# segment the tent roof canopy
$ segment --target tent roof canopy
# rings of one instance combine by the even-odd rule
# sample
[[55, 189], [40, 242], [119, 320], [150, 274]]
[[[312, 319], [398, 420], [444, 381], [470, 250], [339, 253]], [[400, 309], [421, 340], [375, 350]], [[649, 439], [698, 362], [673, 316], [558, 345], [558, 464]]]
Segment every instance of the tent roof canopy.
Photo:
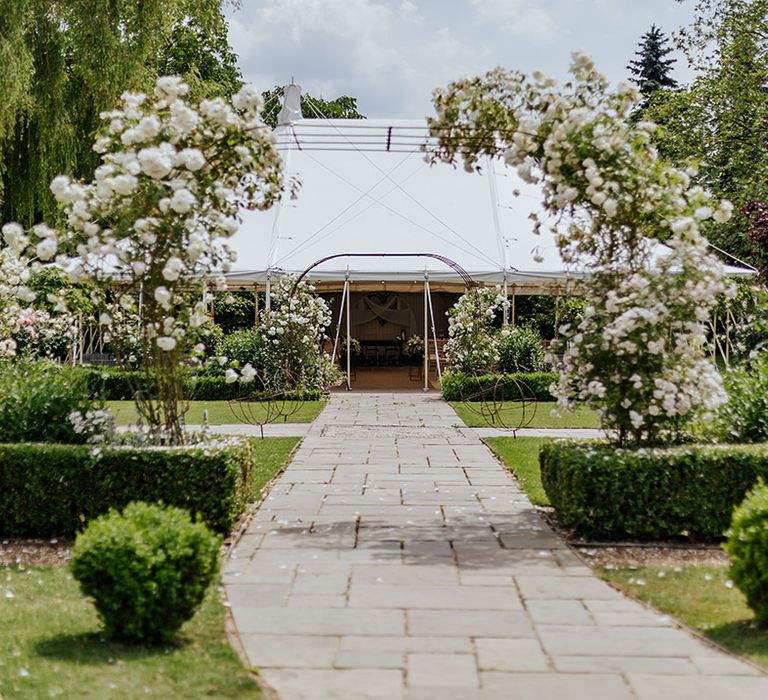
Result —
[[427, 164], [423, 149], [430, 141], [426, 120], [353, 120], [301, 119], [275, 128], [276, 144], [282, 155], [284, 179], [300, 185], [296, 198], [285, 196], [270, 212], [244, 211], [242, 225], [230, 242], [238, 256], [236, 269], [227, 275], [231, 286], [249, 287], [286, 275], [297, 276], [321, 259], [329, 257], [306, 276], [320, 288], [337, 288], [348, 276], [355, 289], [415, 290], [427, 275], [433, 288], [462, 291], [466, 283], [461, 274], [437, 258], [415, 256], [422, 252], [452, 260], [478, 284], [513, 284], [523, 293], [539, 293], [581, 278], [585, 271], [569, 268], [562, 262], [551, 232], [535, 233], [530, 214], [541, 211], [541, 194], [537, 187], [523, 183], [514, 171], [491, 158], [482, 159], [480, 173], [471, 173], [444, 163]]

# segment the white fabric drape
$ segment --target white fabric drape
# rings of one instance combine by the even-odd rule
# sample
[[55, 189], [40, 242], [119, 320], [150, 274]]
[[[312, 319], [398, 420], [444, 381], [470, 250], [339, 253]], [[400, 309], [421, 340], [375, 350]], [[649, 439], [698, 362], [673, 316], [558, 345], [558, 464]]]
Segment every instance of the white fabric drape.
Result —
[[365, 295], [353, 304], [352, 324], [356, 326], [362, 325], [374, 320], [379, 320], [384, 322], [402, 326], [408, 329], [409, 334], [414, 334], [416, 330], [416, 316], [404, 298], [396, 294], [390, 294], [381, 301], [381, 295]]

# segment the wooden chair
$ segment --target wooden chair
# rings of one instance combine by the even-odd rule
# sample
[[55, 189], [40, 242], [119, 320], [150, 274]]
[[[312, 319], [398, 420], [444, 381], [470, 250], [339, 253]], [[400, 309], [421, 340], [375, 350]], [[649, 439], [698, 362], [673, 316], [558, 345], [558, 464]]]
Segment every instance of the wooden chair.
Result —
[[387, 346], [385, 349], [384, 361], [387, 366], [396, 366], [400, 364], [401, 356], [401, 352], [400, 348], [393, 346]]
[[428, 357], [428, 367], [430, 374], [432, 371], [437, 372], [437, 360], [439, 359], [440, 368], [443, 372], [446, 365], [445, 350], [445, 346], [448, 340], [437, 338], [437, 356], [435, 352], [435, 342], [433, 338], [429, 340], [427, 349]]
[[366, 366], [379, 366], [379, 346], [373, 345], [363, 345], [363, 356]]

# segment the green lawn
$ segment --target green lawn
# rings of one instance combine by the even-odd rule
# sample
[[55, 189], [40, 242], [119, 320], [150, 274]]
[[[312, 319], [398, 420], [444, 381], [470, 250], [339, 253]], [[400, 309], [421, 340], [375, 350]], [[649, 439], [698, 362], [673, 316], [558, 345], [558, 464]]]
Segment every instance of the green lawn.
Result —
[[262, 698], [258, 686], [245, 670], [226, 640], [224, 629], [225, 610], [214, 585], [200, 610], [182, 629], [178, 643], [159, 647], [129, 646], [104, 640], [94, 607], [81, 595], [67, 567], [14, 567], [0, 567], [5, 593], [0, 599], [0, 618], [3, 632], [0, 636], [0, 697], [33, 700], [50, 697], [89, 699], [116, 698], [127, 700], [141, 697], [158, 698]]
[[283, 469], [300, 439], [295, 437], [270, 437], [263, 439], [252, 439], [251, 443], [253, 451], [254, 473], [253, 493], [258, 493], [272, 480], [277, 473]]
[[[203, 420], [203, 411], [208, 410], [208, 420], [210, 425], [237, 424], [245, 422], [243, 412], [252, 417], [254, 423], [258, 423], [267, 414], [268, 406], [261, 402], [249, 402], [241, 408], [234, 411], [229, 401], [190, 401], [186, 419], [187, 424], [200, 424]], [[305, 402], [287, 402], [281, 412], [291, 414], [284, 417], [280, 413], [273, 422], [304, 423], [312, 422], [325, 406], [325, 401], [307, 401]], [[136, 422], [137, 415], [133, 401], [108, 401], [107, 406], [117, 417], [117, 425], [125, 425]]]
[[[580, 408], [572, 413], [561, 412], [559, 417], [552, 417], [551, 412], [557, 408], [556, 402], [541, 402], [526, 405], [524, 413], [519, 402], [506, 402], [502, 404], [500, 413], [501, 423], [500, 427], [505, 426], [511, 428], [520, 427], [522, 417], [523, 427], [538, 428], [599, 428], [599, 421], [595, 411], [585, 408]], [[487, 412], [491, 404], [468, 405], [462, 402], [449, 402], [460, 418], [468, 427], [494, 427], [494, 422], [483, 416], [480, 412]], [[528, 418], [533, 411], [533, 417], [529, 423]]]
[[[141, 697], [170, 699], [209, 698], [261, 698], [262, 694], [252, 677], [247, 673], [227, 641], [224, 629], [225, 610], [214, 585], [197, 615], [182, 628], [178, 643], [156, 647], [131, 646], [105, 640], [94, 608], [82, 595], [66, 567], [0, 566], [3, 593], [0, 597], [0, 698], [28, 698], [59, 697], [100, 700], [105, 697], [126, 700]], [[258, 493], [284, 467], [299, 440], [295, 437], [252, 439], [255, 468], [253, 488]]]
[[735, 652], [751, 659], [768, 669], [768, 630], [757, 630], [752, 623], [753, 616], [740, 591], [734, 587], [728, 587], [728, 567], [720, 566], [689, 565], [680, 567], [645, 566], [634, 569], [622, 568], [613, 570], [597, 569], [597, 573], [624, 590], [630, 595], [648, 603], [697, 630], [704, 635]]
[[538, 505], [550, 505], [549, 501], [543, 488], [541, 481], [538, 455], [540, 446], [552, 438], [528, 437], [495, 437], [484, 440], [513, 473], [533, 504]]

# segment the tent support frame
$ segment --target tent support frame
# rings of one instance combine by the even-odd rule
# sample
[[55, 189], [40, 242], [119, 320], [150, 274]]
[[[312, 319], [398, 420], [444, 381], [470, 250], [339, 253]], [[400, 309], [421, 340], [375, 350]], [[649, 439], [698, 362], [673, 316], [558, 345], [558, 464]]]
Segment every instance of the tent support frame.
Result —
[[[439, 350], [436, 329], [435, 319], [432, 301], [430, 284], [428, 275], [425, 275], [425, 284], [432, 335], [432, 340], [434, 345], [436, 369], [438, 381], [442, 379], [442, 372], [439, 354]], [[425, 350], [426, 348], [426, 335], [425, 337]]]

